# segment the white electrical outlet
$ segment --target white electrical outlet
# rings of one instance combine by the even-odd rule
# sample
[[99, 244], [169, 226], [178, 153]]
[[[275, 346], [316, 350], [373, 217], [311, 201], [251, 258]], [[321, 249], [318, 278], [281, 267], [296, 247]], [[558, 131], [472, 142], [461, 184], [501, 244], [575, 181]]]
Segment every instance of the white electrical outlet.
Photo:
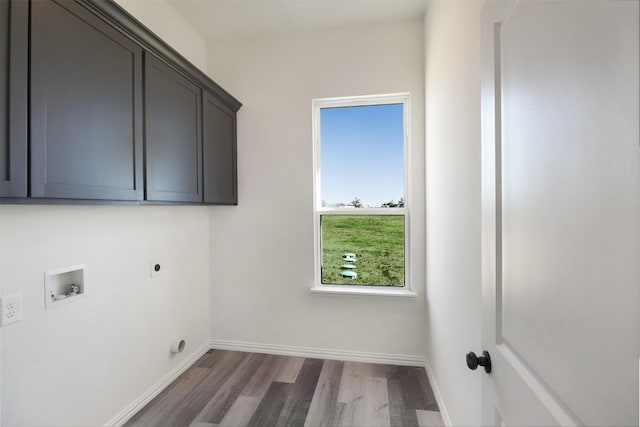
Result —
[[3, 326], [18, 322], [22, 320], [22, 294], [17, 294], [12, 296], [0, 298], [0, 326]]

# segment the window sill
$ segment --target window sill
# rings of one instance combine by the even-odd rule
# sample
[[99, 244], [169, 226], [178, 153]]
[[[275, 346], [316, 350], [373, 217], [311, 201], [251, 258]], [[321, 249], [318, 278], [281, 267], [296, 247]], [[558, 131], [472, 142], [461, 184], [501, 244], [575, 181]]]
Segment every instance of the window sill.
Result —
[[404, 288], [400, 289], [396, 289], [385, 287], [366, 286], [334, 285], [320, 285], [311, 288], [311, 293], [324, 294], [347, 295], [381, 296], [386, 297], [407, 297], [414, 298], [419, 295], [415, 292], [411, 291]]

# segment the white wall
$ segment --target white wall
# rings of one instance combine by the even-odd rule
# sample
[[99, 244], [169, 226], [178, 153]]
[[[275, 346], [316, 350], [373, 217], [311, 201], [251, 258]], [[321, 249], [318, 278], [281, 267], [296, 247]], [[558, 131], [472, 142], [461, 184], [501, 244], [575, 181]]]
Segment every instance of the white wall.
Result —
[[[3, 295], [22, 293], [24, 305], [24, 321], [2, 328], [2, 386], [3, 425], [95, 425], [104, 423], [147, 390], [189, 354], [206, 342], [209, 336], [208, 209], [203, 207], [132, 207], [4, 206], [0, 209], [0, 230], [1, 242], [0, 273]], [[46, 270], [86, 263], [87, 298], [49, 311], [44, 310], [43, 274]], [[188, 344], [186, 351], [176, 356], [170, 355], [169, 346], [173, 337], [184, 337]], [[163, 267], [163, 274], [152, 280], [150, 276], [150, 261], [159, 259]]]
[[167, 0], [115, 0], [119, 5], [141, 22], [153, 32], [201, 70], [206, 73], [207, 69], [206, 42], [203, 36], [194, 29], [183, 16], [179, 14]]
[[[2, 390], [2, 425], [12, 426], [29, 425], [99, 425], [105, 423], [147, 390], [209, 339], [210, 286], [209, 267], [209, 207], [115, 206], [0, 206], [0, 296], [22, 293], [24, 305], [24, 321], [2, 328], [1, 366]], [[88, 298], [50, 311], [44, 309], [43, 275], [45, 270], [87, 263]], [[159, 3], [146, 3], [136, 11], [137, 18], [146, 23], [146, 11], [158, 21]], [[176, 335], [187, 339], [187, 349], [175, 357], [169, 353], [169, 345]], [[157, 259], [162, 262], [164, 273], [155, 279], [150, 279], [150, 262]], [[175, 46], [192, 43], [192, 37], [175, 33], [169, 43]], [[161, 20], [170, 28], [180, 16], [166, 8], [160, 8], [167, 13]], [[192, 51], [201, 63], [206, 65], [206, 50]]]
[[[401, 355], [422, 355], [424, 346], [424, 246], [424, 53], [422, 20], [348, 29], [315, 31], [231, 41], [209, 47], [209, 68], [218, 82], [245, 104], [238, 114], [239, 206], [235, 208], [219, 208], [211, 218], [212, 338], [221, 340]], [[420, 297], [411, 299], [311, 294], [310, 289], [313, 282], [313, 252], [312, 145], [311, 100], [315, 98], [400, 92], [411, 92], [413, 215], [412, 230], [413, 280]]]
[[466, 368], [464, 358], [468, 351], [481, 351], [481, 235], [480, 158], [480, 17], [482, 2], [470, 1], [438, 1], [430, 3], [425, 19], [426, 63], [427, 219], [427, 285], [428, 311], [426, 324], [427, 358], [446, 405], [446, 409], [453, 425], [476, 425], [481, 422], [480, 411], [481, 375]]

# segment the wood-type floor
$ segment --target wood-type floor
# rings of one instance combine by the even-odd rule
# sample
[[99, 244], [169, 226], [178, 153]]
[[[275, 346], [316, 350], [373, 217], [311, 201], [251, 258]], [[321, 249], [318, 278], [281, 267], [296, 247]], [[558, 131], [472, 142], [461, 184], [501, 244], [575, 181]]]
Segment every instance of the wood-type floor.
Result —
[[363, 426], [439, 426], [444, 425], [424, 368], [315, 359], [218, 350], [211, 350], [127, 422], [126, 426], [180, 426], [203, 427], [226, 426]]

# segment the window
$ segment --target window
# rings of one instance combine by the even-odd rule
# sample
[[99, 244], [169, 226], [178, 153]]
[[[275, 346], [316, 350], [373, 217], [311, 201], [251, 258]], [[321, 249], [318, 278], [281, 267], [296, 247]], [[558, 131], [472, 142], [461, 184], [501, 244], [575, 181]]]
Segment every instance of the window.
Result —
[[393, 94], [358, 97], [317, 99], [313, 101], [314, 165], [315, 289], [386, 290], [409, 290], [409, 259], [408, 248], [409, 210], [408, 171], [409, 145], [408, 136], [409, 94]]

